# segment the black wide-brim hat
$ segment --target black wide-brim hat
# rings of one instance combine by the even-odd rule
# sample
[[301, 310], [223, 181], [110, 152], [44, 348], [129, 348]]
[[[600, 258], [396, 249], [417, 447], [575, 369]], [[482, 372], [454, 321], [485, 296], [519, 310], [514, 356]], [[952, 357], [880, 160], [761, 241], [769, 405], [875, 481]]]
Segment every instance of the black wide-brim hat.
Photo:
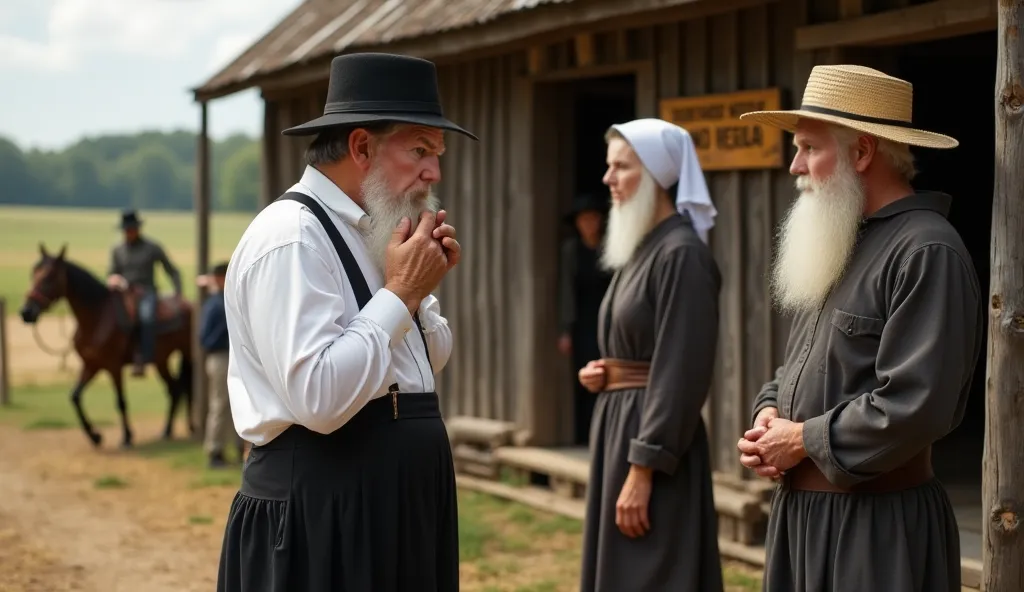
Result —
[[122, 212], [120, 225], [118, 226], [123, 230], [140, 228], [142, 221], [138, 216], [137, 212], [133, 210], [126, 210]]
[[286, 129], [281, 133], [291, 136], [314, 135], [332, 127], [391, 122], [409, 123], [453, 131], [477, 140], [476, 136], [445, 118], [441, 107], [435, 65], [430, 61], [413, 57], [382, 53], [356, 53], [336, 57], [332, 60], [328, 91], [323, 115], [311, 121]]
[[585, 211], [596, 211], [602, 214], [606, 214], [609, 208], [608, 199], [603, 199], [592, 193], [583, 193], [575, 197], [572, 202], [569, 210], [562, 219], [567, 223], [572, 223], [577, 215]]

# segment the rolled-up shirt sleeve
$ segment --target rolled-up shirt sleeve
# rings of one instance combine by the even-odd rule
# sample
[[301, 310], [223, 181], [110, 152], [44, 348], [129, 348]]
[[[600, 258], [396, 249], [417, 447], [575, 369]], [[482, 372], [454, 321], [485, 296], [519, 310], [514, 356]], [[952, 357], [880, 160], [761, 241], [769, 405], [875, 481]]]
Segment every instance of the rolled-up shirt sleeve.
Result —
[[932, 244], [918, 249], [909, 256], [898, 271], [887, 320], [881, 333], [875, 367], [880, 387], [839, 404], [824, 414], [804, 422], [803, 441], [809, 456], [834, 485], [848, 487], [899, 468], [927, 446], [947, 434], [962, 415], [965, 403], [964, 386], [972, 375], [983, 322], [982, 302], [972, 270], [956, 251], [946, 245]]
[[764, 408], [778, 408], [778, 397], [779, 383], [784, 368], [780, 365], [776, 370], [774, 377], [769, 381], [763, 385], [760, 391], [754, 399], [753, 410], [750, 419], [751, 427], [758, 415]]
[[718, 338], [718, 298], [720, 287], [719, 274], [711, 256], [693, 248], [685, 247], [668, 252], [653, 273], [652, 290], [655, 311], [656, 341], [637, 436], [631, 440], [627, 459], [629, 463], [649, 468], [673, 475], [680, 459], [689, 448], [702, 418], [701, 411], [711, 385]]
[[453, 343], [452, 333], [446, 319], [440, 313], [440, 305], [438, 299], [433, 295], [429, 295], [421, 301], [418, 316], [423, 329], [433, 374], [438, 374], [444, 369], [452, 351]]
[[362, 408], [384, 384], [392, 359], [391, 349], [413, 325], [412, 317], [400, 298], [386, 289], [379, 289], [348, 325], [340, 324], [347, 304], [339, 297], [348, 278], [335, 276], [316, 247], [301, 241], [295, 241], [275, 248], [261, 257], [240, 275], [238, 290], [245, 295], [244, 312], [251, 320], [252, 342], [268, 379], [298, 423], [315, 432], [329, 433], [339, 428]]

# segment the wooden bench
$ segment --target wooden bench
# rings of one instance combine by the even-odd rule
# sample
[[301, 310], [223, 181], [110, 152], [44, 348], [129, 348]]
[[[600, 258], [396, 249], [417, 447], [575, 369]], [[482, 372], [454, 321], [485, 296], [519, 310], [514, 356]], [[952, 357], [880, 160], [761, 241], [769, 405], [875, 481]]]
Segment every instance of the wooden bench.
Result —
[[466, 416], [456, 416], [445, 421], [453, 452], [453, 456], [456, 472], [475, 475], [492, 479], [498, 478], [499, 470], [493, 455], [493, 450], [510, 445], [516, 427], [509, 422]]
[[537, 473], [548, 476], [552, 489], [558, 494], [571, 499], [584, 497], [586, 484], [589, 476], [589, 462], [555, 450], [536, 447], [525, 447], [505, 446], [495, 450], [494, 455], [500, 467], [510, 469], [520, 482], [528, 482], [529, 472]]
[[[503, 446], [494, 450], [493, 455], [500, 471], [509, 471], [520, 483], [527, 483], [530, 472], [546, 475], [554, 492], [567, 499], [579, 499], [584, 497], [590, 469], [588, 460], [554, 449], [534, 447]], [[770, 497], [772, 485], [765, 486], [762, 482], [746, 481], [726, 475], [715, 473], [713, 482], [714, 502], [719, 518], [719, 530], [722, 537], [745, 545], [756, 544], [763, 540], [766, 517], [763, 506]]]

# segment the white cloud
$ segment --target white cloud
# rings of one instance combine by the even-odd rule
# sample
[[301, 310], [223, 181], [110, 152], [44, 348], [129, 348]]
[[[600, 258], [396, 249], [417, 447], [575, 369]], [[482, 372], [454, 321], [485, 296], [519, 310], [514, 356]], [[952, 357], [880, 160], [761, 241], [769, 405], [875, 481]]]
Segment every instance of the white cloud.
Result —
[[114, 53], [164, 61], [176, 59], [194, 49], [198, 42], [211, 48], [222, 64], [231, 58], [228, 51], [240, 51], [259, 36], [289, 9], [297, 4], [297, 0], [52, 0], [46, 15], [45, 39], [34, 39], [22, 32], [0, 34], [0, 64], [30, 70], [64, 70], [75, 67], [93, 57]]

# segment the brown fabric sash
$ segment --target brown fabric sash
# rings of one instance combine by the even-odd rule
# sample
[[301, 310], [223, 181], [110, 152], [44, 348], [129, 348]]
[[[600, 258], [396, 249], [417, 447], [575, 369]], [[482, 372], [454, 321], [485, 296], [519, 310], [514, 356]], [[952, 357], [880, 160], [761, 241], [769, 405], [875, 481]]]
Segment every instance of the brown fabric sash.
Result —
[[840, 488], [830, 483], [811, 459], [805, 459], [786, 473], [785, 480], [792, 489], [796, 490], [839, 493], [887, 493], [905, 490], [922, 485], [934, 477], [931, 460], [931, 447], [929, 446], [901, 467], [848, 489]]
[[604, 391], [610, 391], [643, 388], [647, 387], [650, 362], [629, 360], [604, 358], [605, 382]]

